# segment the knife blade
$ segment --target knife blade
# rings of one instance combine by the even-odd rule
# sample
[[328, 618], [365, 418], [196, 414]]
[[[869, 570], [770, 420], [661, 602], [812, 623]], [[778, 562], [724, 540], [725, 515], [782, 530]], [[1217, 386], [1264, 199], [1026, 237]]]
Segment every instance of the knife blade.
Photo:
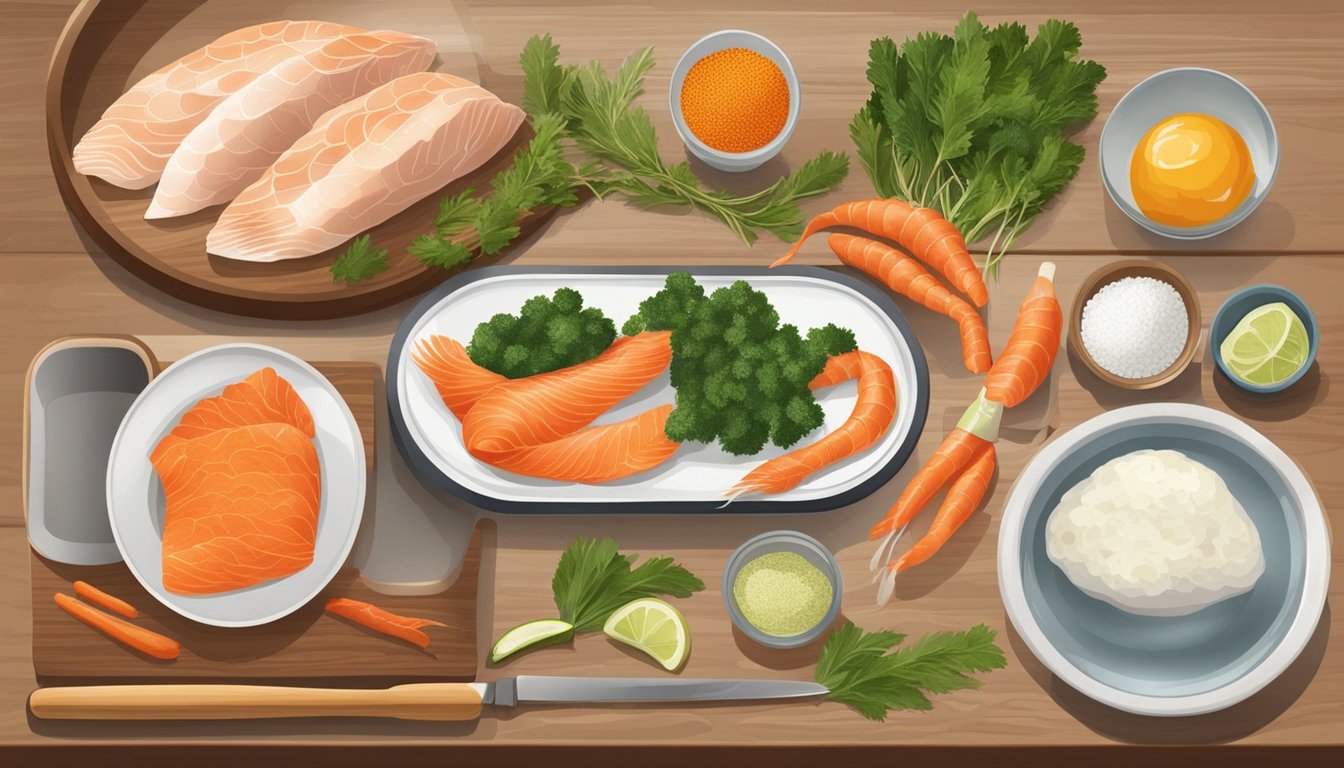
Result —
[[483, 703], [502, 707], [529, 704], [591, 703], [718, 702], [809, 698], [828, 694], [828, 689], [816, 683], [779, 680], [600, 677], [520, 676], [514, 678], [505, 678], [487, 685]]
[[815, 683], [773, 680], [521, 676], [488, 683], [412, 683], [384, 689], [343, 689], [221, 684], [112, 685], [39, 688], [28, 699], [33, 716], [44, 719], [91, 720], [227, 720], [305, 717], [375, 717], [448, 722], [475, 720], [485, 705], [508, 707], [527, 704], [580, 704], [678, 702], [690, 704], [736, 701], [803, 699], [825, 695], [828, 689]]

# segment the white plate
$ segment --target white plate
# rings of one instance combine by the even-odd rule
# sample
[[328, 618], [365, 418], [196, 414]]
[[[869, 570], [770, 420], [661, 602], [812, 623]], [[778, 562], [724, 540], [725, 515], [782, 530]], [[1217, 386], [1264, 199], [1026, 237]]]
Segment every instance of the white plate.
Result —
[[[478, 461], [465, 450], [460, 423], [446, 407], [429, 379], [410, 359], [416, 341], [433, 334], [446, 335], [466, 345], [478, 324], [501, 312], [516, 313], [527, 298], [568, 286], [579, 290], [587, 306], [599, 307], [619, 328], [643, 300], [662, 289], [669, 269], [645, 268], [554, 270], [504, 267], [473, 271], [449, 283], [413, 310], [394, 340], [388, 370], [393, 422], [400, 446], [413, 467], [425, 477], [474, 502], [500, 512], [583, 511], [578, 505], [592, 505], [591, 511], [710, 511], [725, 503], [724, 493], [754, 467], [787, 451], [771, 446], [754, 457], [731, 456], [715, 446], [691, 443], [682, 446], [665, 464], [637, 476], [601, 485], [562, 483], [513, 474]], [[898, 391], [898, 411], [892, 427], [876, 445], [813, 476], [783, 495], [739, 499], [724, 511], [765, 511], [764, 503], [777, 511], [814, 511], [850, 503], [878, 488], [903, 465], [922, 429], [927, 406], [927, 372], [922, 351], [888, 294], [845, 274], [817, 269], [689, 268], [708, 292], [743, 278], [767, 295], [783, 321], [804, 330], [831, 322], [853, 330], [859, 347], [882, 358], [892, 367]], [[837, 428], [852, 413], [857, 386], [848, 383], [817, 394], [826, 423], [794, 447], [800, 447]], [[599, 424], [620, 420], [675, 399], [666, 373], [597, 420]]]
[[[113, 442], [107, 477], [107, 499], [112, 531], [125, 563], [143, 586], [163, 604], [187, 618], [212, 626], [241, 627], [267, 623], [288, 615], [315, 597], [343, 565], [352, 547], [362, 515], [367, 482], [363, 439], [351, 411], [332, 384], [313, 367], [282, 350], [255, 344], [229, 344], [206, 349], [181, 359], [154, 378], [132, 405]], [[316, 426], [316, 445], [321, 470], [319, 519], [313, 563], [295, 574], [248, 588], [208, 596], [188, 596], [169, 593], [162, 585], [162, 527], [164, 512], [163, 488], [148, 458], [154, 447], [177, 423], [183, 413], [201, 400], [269, 365], [291, 383], [311, 412]]]

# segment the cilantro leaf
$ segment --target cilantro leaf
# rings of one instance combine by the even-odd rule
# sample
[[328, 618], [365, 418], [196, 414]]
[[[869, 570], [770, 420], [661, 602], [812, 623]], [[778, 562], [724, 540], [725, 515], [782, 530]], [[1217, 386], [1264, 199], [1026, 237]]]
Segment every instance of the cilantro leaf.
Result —
[[1006, 661], [1002, 649], [994, 642], [995, 632], [982, 623], [964, 632], [939, 632], [923, 636], [910, 645], [896, 649], [906, 639], [905, 635], [887, 631], [866, 633], [847, 621], [843, 626], [833, 631], [820, 652], [815, 674], [816, 681], [830, 690], [829, 697], [852, 707], [869, 719], [882, 721], [891, 709], [929, 710], [933, 706], [926, 694], [937, 694], [980, 687], [980, 682], [969, 675], [975, 672], [987, 672], [1005, 667]]
[[388, 269], [389, 265], [387, 259], [388, 253], [386, 249], [376, 249], [372, 247], [370, 235], [365, 234], [352, 241], [345, 252], [333, 264], [330, 269], [334, 281], [352, 284], [361, 281]]
[[667, 595], [683, 599], [704, 588], [703, 582], [669, 557], [654, 557], [635, 567], [636, 556], [619, 554], [616, 542], [610, 538], [592, 539], [577, 537], [561, 556], [552, 581], [553, 596], [560, 618], [574, 625], [576, 633], [599, 630], [613, 611], [634, 599]]

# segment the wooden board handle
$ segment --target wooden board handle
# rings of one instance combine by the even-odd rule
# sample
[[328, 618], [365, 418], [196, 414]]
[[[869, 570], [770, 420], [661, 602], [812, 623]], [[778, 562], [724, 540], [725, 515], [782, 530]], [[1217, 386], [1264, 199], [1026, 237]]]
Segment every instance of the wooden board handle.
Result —
[[33, 692], [28, 703], [34, 716], [44, 719], [103, 720], [224, 720], [303, 717], [377, 717], [433, 721], [463, 721], [476, 719], [481, 714], [483, 685], [468, 683], [425, 683], [400, 685], [385, 689], [346, 689], [204, 684], [124, 685], [42, 688]]

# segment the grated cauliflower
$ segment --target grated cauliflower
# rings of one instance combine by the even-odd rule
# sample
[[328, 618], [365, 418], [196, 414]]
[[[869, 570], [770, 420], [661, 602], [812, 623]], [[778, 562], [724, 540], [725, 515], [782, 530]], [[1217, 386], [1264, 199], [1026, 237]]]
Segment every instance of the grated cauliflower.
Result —
[[1090, 476], [1067, 491], [1046, 522], [1047, 556], [1084, 592], [1132, 613], [1161, 616], [1185, 615], [1251, 589], [1265, 569], [1260, 540], [1254, 524], [1216, 472], [1175, 450], [1141, 450], [1114, 459], [1097, 468]]

